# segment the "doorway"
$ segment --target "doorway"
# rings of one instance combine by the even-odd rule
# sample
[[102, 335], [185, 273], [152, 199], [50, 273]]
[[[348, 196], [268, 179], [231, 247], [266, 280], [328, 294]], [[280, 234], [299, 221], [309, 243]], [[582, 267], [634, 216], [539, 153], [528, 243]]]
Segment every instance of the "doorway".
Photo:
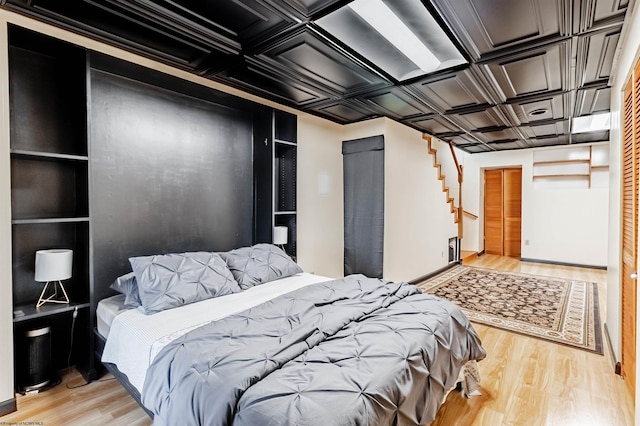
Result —
[[517, 258], [521, 258], [521, 228], [522, 170], [518, 168], [499, 169], [485, 170], [484, 175], [485, 186], [484, 191], [484, 227], [485, 253]]

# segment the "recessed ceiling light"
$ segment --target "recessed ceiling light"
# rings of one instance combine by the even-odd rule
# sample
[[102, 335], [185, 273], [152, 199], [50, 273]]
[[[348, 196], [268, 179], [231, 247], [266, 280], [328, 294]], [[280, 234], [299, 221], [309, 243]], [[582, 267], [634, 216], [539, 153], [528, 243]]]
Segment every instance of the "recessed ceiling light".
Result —
[[573, 118], [572, 125], [572, 134], [580, 133], [610, 130], [610, 113], [601, 113], [587, 116], [577, 117]]
[[528, 115], [533, 117], [543, 115], [547, 113], [548, 113], [548, 109], [544, 108], [536, 108], [538, 109], [534, 109], [528, 112]]
[[367, 22], [386, 39], [390, 42], [408, 58], [421, 69], [426, 72], [431, 72], [437, 69], [441, 62], [418, 38], [390, 8], [380, 0], [356, 0], [348, 4], [349, 7]]
[[316, 25], [332, 36], [334, 40], [367, 60], [396, 80], [401, 81], [412, 79], [434, 72], [466, 64], [467, 62], [448, 35], [421, 0], [355, 0], [315, 21]]

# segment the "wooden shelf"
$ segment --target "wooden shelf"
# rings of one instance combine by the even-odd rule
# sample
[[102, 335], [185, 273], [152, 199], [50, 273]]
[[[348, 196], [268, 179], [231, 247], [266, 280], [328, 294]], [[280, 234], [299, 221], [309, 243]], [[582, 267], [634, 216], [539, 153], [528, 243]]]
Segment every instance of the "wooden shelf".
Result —
[[[582, 184], [586, 182], [588, 187], [591, 188], [593, 183], [592, 179], [595, 172], [602, 171], [607, 172], [609, 169], [607, 152], [603, 152], [600, 148], [594, 153], [594, 146], [586, 147], [574, 147], [571, 151], [563, 150], [557, 150], [541, 151], [537, 152], [540, 156], [534, 154], [534, 158], [540, 160], [533, 162], [533, 173], [532, 180], [541, 180], [546, 179], [545, 184], [548, 182], [558, 182], [557, 188], [565, 188], [568, 183], [571, 187], [577, 183]], [[602, 179], [596, 179], [596, 186], [602, 186]], [[570, 158], [571, 156], [580, 158]]]
[[88, 156], [69, 154], [55, 153], [38, 151], [18, 150], [13, 149], [9, 151], [13, 157], [21, 157], [33, 159], [54, 160], [60, 160], [75, 161], [88, 162]]
[[577, 159], [575, 160], [559, 160], [541, 161], [535, 162], [534, 161], [533, 166], [549, 165], [570, 164], [575, 164], [579, 163], [586, 164], [590, 163], [592, 161], [589, 159]]
[[67, 218], [45, 218], [23, 219], [13, 219], [11, 223], [15, 225], [32, 224], [36, 224], [59, 223], [76, 223], [89, 222], [89, 217], [71, 217]]
[[13, 315], [13, 323], [31, 320], [42, 317], [59, 314], [77, 309], [82, 309], [87, 308], [91, 305], [88, 302], [84, 303], [54, 304], [46, 304], [38, 308], [35, 307], [35, 301], [33, 304], [25, 305], [21, 305], [14, 308]]
[[539, 178], [589, 178], [591, 174], [549, 174], [547, 175], [534, 175], [533, 177], [534, 179]]

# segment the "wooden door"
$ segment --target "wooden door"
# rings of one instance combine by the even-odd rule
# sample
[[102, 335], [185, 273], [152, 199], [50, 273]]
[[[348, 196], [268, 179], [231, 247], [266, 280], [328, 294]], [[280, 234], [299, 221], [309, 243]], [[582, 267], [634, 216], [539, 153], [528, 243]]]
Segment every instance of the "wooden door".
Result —
[[521, 199], [522, 177], [521, 169], [511, 168], [509, 169], [485, 170], [485, 253], [521, 258]]
[[484, 174], [485, 178], [485, 195], [484, 218], [485, 228], [484, 232], [485, 238], [485, 253], [490, 254], [503, 255], [503, 170], [486, 170]]
[[503, 222], [504, 226], [503, 237], [504, 256], [519, 258], [521, 257], [521, 215], [522, 173], [521, 169], [505, 169], [503, 173], [503, 187], [504, 207]]
[[630, 277], [637, 271], [638, 215], [638, 159], [640, 151], [638, 144], [640, 137], [640, 63], [624, 91], [622, 142], [623, 146], [622, 197], [622, 257], [621, 280], [621, 331], [622, 337], [621, 372], [631, 393], [635, 398], [636, 362], [636, 331], [637, 297], [636, 281]]

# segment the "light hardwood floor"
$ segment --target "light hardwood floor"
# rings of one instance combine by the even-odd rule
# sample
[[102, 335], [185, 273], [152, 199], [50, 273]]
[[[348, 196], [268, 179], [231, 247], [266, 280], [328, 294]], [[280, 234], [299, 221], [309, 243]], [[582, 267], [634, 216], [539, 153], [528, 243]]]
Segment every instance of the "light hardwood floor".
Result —
[[[633, 426], [633, 403], [622, 379], [613, 373], [613, 367], [607, 347], [603, 356], [480, 325], [475, 325], [489, 356], [479, 364], [483, 395], [470, 399], [463, 399], [458, 392], [452, 392], [440, 410], [434, 426], [562, 425]], [[84, 383], [82, 378], [76, 371], [63, 375], [63, 383], [48, 391], [35, 395], [18, 397], [18, 411], [0, 418], [0, 422], [38, 421], [47, 425], [150, 425], [151, 421], [144, 412], [118, 383], [109, 375], [96, 382], [74, 389], [66, 388]], [[522, 262], [513, 259], [490, 255], [484, 255], [467, 263], [472, 266], [597, 282], [599, 287], [601, 317], [605, 318], [606, 271]]]
[[[487, 358], [478, 364], [482, 381], [482, 396], [469, 399], [462, 398], [458, 392], [452, 392], [440, 410], [433, 426], [456, 425], [555, 425], [632, 426], [634, 422], [633, 401], [625, 386], [623, 379], [615, 375], [608, 347], [605, 342], [604, 356], [476, 324], [475, 327], [487, 352]], [[606, 298], [606, 271], [602, 270], [523, 262], [510, 258], [491, 255], [484, 255], [465, 263], [467, 265], [516, 272], [580, 280], [598, 283], [601, 321], [605, 318]]]

